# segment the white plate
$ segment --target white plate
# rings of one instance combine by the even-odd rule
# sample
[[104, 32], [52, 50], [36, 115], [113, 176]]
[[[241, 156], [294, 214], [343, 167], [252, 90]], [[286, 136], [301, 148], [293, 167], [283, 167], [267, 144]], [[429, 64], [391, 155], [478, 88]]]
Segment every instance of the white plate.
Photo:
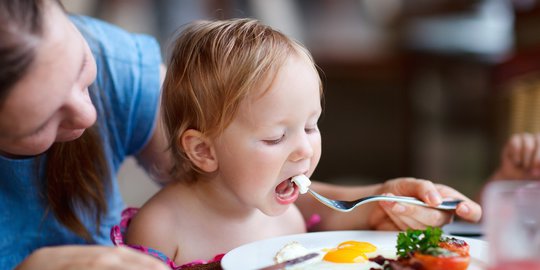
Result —
[[[364, 241], [369, 242], [375, 245], [380, 249], [395, 249], [397, 232], [369, 231], [331, 231], [327, 232], [321, 232], [290, 235], [263, 240], [243, 245], [232, 250], [225, 255], [221, 262], [222, 268], [226, 270], [238, 270], [247, 269], [251, 270], [260, 268], [274, 264], [273, 259], [276, 253], [285, 245], [293, 241], [297, 241], [305, 247], [310, 250], [335, 247], [340, 243], [349, 240]], [[478, 270], [482, 269], [479, 263], [487, 261], [487, 250], [488, 246], [485, 241], [470, 238], [456, 237], [464, 240], [470, 245], [471, 263], [468, 270]]]

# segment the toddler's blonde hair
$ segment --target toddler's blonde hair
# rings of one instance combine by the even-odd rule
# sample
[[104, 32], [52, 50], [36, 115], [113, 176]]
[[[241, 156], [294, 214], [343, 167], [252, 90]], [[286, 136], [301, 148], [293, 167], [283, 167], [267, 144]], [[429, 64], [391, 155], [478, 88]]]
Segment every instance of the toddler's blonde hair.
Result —
[[[219, 21], [196, 21], [187, 26], [174, 42], [163, 87], [162, 108], [165, 128], [173, 158], [172, 176], [177, 179], [195, 179], [201, 172], [192, 164], [182, 148], [180, 137], [187, 129], [195, 129], [209, 137], [217, 136], [229, 125], [235, 116], [242, 101], [249, 95], [271, 81], [288, 57], [295, 55], [309, 58], [316, 72], [316, 67], [310, 54], [303, 46], [276, 30], [253, 19], [232, 19]], [[319, 80], [319, 86], [322, 94], [322, 88]]]

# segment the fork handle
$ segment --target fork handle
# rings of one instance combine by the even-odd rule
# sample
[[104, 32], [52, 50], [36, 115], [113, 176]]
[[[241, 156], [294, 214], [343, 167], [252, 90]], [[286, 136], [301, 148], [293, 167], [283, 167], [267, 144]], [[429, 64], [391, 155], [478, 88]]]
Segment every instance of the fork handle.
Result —
[[367, 200], [380, 201], [393, 201], [418, 205], [444, 210], [454, 210], [458, 207], [456, 206], [463, 200], [454, 200], [444, 201], [440, 204], [436, 206], [431, 206], [422, 201], [418, 199], [413, 197], [401, 196], [373, 196], [372, 195], [373, 199], [369, 199]]

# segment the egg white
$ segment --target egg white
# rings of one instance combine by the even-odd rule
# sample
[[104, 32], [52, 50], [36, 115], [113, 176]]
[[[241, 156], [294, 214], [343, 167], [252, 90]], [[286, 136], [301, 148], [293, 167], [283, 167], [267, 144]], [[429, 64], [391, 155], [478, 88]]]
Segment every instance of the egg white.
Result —
[[[357, 263], [337, 263], [325, 261], [324, 262], [323, 258], [326, 253], [330, 248], [326, 248], [323, 250], [312, 250], [309, 252], [316, 252], [320, 255], [306, 262], [285, 268], [291, 270], [368, 270], [371, 268], [382, 268], [379, 264], [369, 261]], [[377, 251], [366, 254], [368, 258], [372, 258], [381, 255], [387, 258], [396, 259], [396, 251], [395, 247], [377, 247]]]

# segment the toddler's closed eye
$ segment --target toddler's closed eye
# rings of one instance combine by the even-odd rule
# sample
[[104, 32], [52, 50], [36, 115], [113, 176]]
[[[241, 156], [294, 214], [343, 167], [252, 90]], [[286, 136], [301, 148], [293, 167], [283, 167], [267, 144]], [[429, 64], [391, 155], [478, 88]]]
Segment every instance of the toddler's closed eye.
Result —
[[305, 132], [309, 134], [310, 133], [318, 132], [318, 126], [313, 126], [315, 127], [309, 127], [305, 128]]
[[284, 135], [282, 135], [277, 139], [263, 140], [264, 143], [268, 145], [274, 145], [278, 144], [283, 141]]

